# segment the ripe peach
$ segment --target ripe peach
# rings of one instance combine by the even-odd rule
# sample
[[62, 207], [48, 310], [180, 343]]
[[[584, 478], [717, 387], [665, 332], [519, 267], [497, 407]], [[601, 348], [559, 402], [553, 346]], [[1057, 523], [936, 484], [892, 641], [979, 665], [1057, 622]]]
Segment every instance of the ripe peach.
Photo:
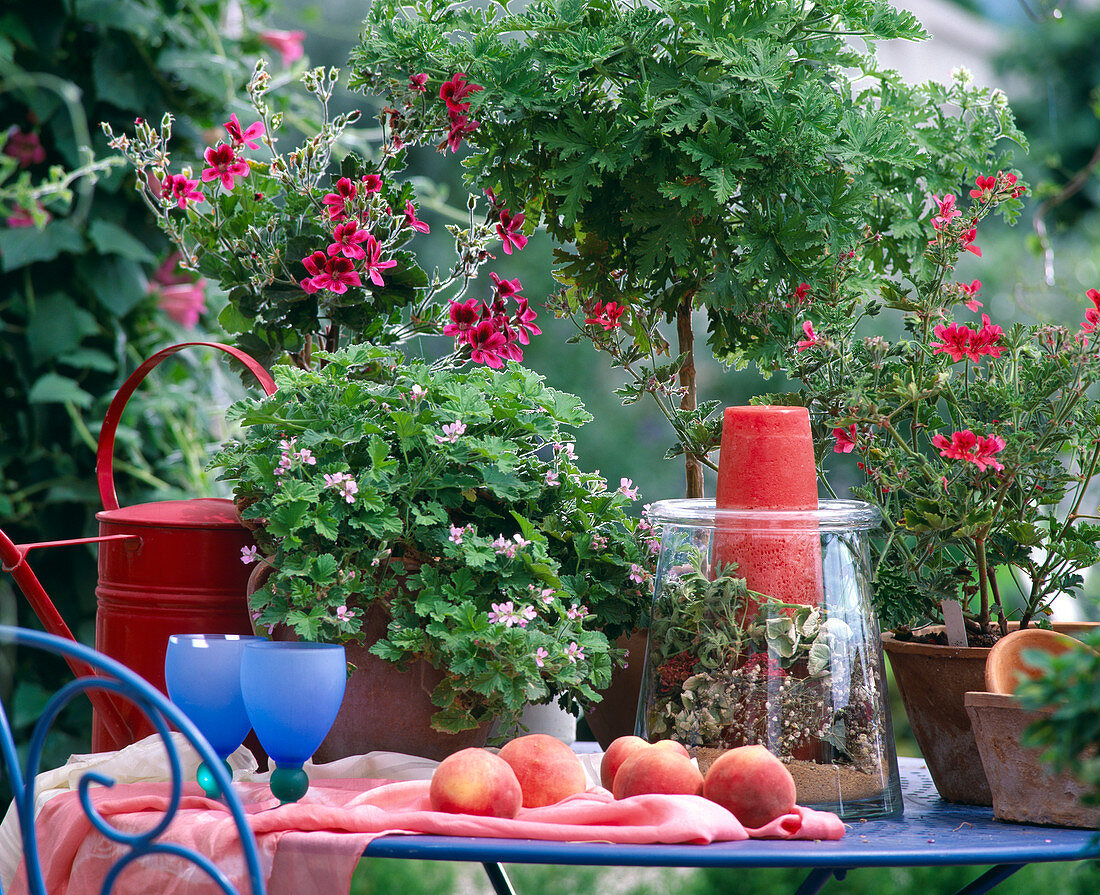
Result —
[[429, 793], [432, 809], [442, 812], [508, 818], [514, 818], [521, 807], [522, 794], [519, 782], [509, 764], [493, 753], [481, 748], [471, 747], [456, 752], [444, 759], [435, 770], [431, 779]]
[[616, 799], [651, 793], [699, 795], [702, 791], [703, 777], [696, 765], [687, 756], [669, 748], [657, 748], [652, 746], [644, 749], [638, 749], [620, 767], [613, 781], [613, 794]]
[[549, 734], [529, 734], [509, 741], [499, 751], [499, 757], [510, 765], [521, 787], [523, 807], [530, 808], [551, 805], [587, 788], [587, 780], [581, 761], [569, 746]]
[[724, 753], [709, 767], [704, 783], [703, 795], [731, 811], [747, 828], [758, 828], [791, 811], [796, 803], [796, 787], [790, 772], [782, 762], [761, 745], [751, 745], [734, 748]]
[[648, 747], [649, 743], [641, 737], [630, 735], [625, 735], [617, 738], [609, 745], [601, 760], [600, 769], [601, 785], [610, 791], [613, 787], [614, 778], [621, 765], [639, 749]]
[[672, 740], [661, 740], [651, 744], [655, 748], [666, 749], [674, 753], [690, 759], [690, 753], [686, 747], [678, 741]]

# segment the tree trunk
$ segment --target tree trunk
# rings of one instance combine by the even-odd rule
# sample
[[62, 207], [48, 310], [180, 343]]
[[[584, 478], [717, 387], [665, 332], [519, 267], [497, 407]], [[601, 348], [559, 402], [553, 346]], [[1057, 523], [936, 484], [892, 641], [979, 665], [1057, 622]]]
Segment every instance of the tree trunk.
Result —
[[[678, 375], [683, 394], [680, 405], [681, 410], [693, 410], [697, 407], [696, 372], [694, 363], [691, 296], [682, 299], [677, 309], [677, 332], [679, 353], [686, 357]], [[686, 497], [690, 499], [704, 497], [702, 464], [697, 456], [689, 451], [685, 450]]]

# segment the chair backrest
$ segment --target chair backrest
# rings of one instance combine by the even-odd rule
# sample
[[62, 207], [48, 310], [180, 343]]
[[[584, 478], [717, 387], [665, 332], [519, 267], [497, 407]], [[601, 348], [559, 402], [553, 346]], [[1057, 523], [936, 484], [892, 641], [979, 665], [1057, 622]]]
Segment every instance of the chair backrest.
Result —
[[100, 691], [123, 696], [140, 707], [164, 743], [170, 767], [169, 800], [165, 815], [152, 828], [137, 834], [127, 834], [111, 826], [93, 807], [90, 794], [91, 783], [112, 787], [115, 780], [90, 770], [79, 780], [78, 795], [84, 812], [95, 829], [126, 850], [111, 866], [100, 890], [105, 895], [110, 892], [119, 874], [132, 863], [146, 855], [171, 854], [197, 864], [228, 895], [242, 895], [210, 859], [190, 849], [160, 839], [179, 809], [183, 780], [179, 755], [168, 728], [175, 727], [193, 746], [217, 780], [238, 831], [249, 877], [250, 895], [266, 895], [255, 840], [239, 798], [233, 790], [226, 768], [197, 728], [166, 697], [130, 669], [84, 645], [51, 634], [0, 625], [0, 644], [35, 648], [86, 663], [96, 671], [96, 677], [81, 677], [67, 684], [50, 698], [34, 727], [24, 762], [20, 762], [6, 708], [0, 701], [0, 763], [11, 784], [18, 815], [29, 888], [32, 895], [46, 895], [34, 823], [35, 787], [43, 746], [50, 726], [67, 704], [82, 693]]

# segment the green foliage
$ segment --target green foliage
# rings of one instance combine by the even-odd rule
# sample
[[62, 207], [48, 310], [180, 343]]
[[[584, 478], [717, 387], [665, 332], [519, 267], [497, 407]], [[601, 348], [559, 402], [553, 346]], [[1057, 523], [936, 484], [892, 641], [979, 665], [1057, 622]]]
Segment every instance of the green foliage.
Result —
[[[1003, 138], [1022, 141], [1002, 94], [976, 88], [962, 75], [951, 86], [902, 84], [896, 73], [880, 70], [870, 49], [876, 40], [925, 37], [912, 15], [880, 2], [718, 4], [702, 0], [534, 2], [515, 12], [506, 4], [489, 7], [425, 0], [409, 5], [382, 0], [372, 5], [360, 45], [352, 54], [353, 86], [396, 93], [410, 72], [463, 72], [486, 88], [473, 102], [480, 127], [471, 135], [470, 178], [526, 214], [529, 227], [541, 222], [558, 244], [559, 313], [574, 317], [583, 333], [628, 373], [636, 390], [653, 395], [672, 422], [680, 449], [701, 460], [716, 446], [712, 428], [676, 416], [694, 409], [693, 370], [689, 365], [678, 380], [661, 359], [669, 347], [658, 325], [704, 308], [713, 351], [724, 362], [773, 364], [796, 323], [798, 310], [791, 298], [801, 283], [809, 283], [811, 307], [838, 302], [824, 287], [834, 279], [836, 263], [871, 231], [879, 235], [878, 249], [861, 255], [850, 295], [886, 274], [906, 276], [932, 235], [919, 214], [928, 191], [940, 192], [981, 170], [1004, 166], [994, 147]], [[595, 322], [611, 304], [628, 309], [620, 323], [605, 327]], [[691, 352], [690, 340], [681, 331], [679, 351]]]
[[1042, 671], [1040, 678], [1023, 682], [1016, 692], [1027, 708], [1042, 712], [1041, 717], [1024, 734], [1024, 745], [1042, 749], [1044, 759], [1058, 770], [1068, 770], [1088, 787], [1087, 801], [1100, 804], [1100, 681], [1100, 635], [1094, 632], [1081, 638], [1090, 649], [1070, 650], [1058, 656], [1039, 651], [1027, 652], [1025, 659]]
[[480, 367], [457, 372], [445, 363], [406, 362], [391, 349], [362, 345], [319, 357], [324, 365], [316, 372], [278, 366], [276, 394], [260, 401], [238, 403], [231, 412], [248, 428], [244, 441], [231, 443], [216, 457], [248, 518], [260, 522], [256, 540], [274, 571], [252, 598], [259, 625], [288, 625], [304, 639], [341, 642], [369, 640], [380, 619], [388, 627], [371, 651], [398, 666], [422, 658], [448, 674], [432, 696], [439, 710], [432, 723], [441, 729], [460, 730], [556, 697], [566, 706], [595, 702], [619, 656], [608, 641], [637, 624], [648, 602], [639, 584], [652, 565], [645, 527], [623, 512], [632, 499], [577, 467], [562, 427], [576, 427], [590, 419], [576, 398], [547, 388], [539, 376], [514, 364], [500, 371]]
[[[1095, 398], [1100, 369], [1094, 339], [1096, 307], [1090, 307], [1077, 333], [1060, 326], [1013, 326], [1007, 333], [986, 316], [973, 328], [954, 316], [974, 301], [981, 282], [950, 282], [960, 251], [973, 244], [979, 223], [1002, 202], [1016, 202], [1022, 189], [1012, 174], [978, 176], [969, 209], [957, 208], [953, 194], [935, 202], [931, 215], [937, 228], [921, 265], [908, 282], [893, 282], [855, 308], [820, 309], [785, 364], [815, 422], [819, 464], [835, 452], [855, 453], [866, 480], [852, 492], [881, 510], [885, 531], [874, 542], [876, 606], [892, 627], [938, 618], [941, 600], [958, 600], [973, 610], [972, 621], [986, 634], [995, 614], [1004, 634], [1014, 595], [1001, 593], [997, 569], [1011, 569], [1020, 591], [1021, 625], [1045, 614], [1055, 595], [1079, 591], [1082, 571], [1100, 560], [1093, 511], [1084, 501], [1099, 458], [1100, 410]], [[897, 342], [862, 335], [861, 317], [876, 318], [881, 312], [901, 316], [906, 334]], [[1100, 293], [1089, 292], [1093, 305], [1100, 303]]]

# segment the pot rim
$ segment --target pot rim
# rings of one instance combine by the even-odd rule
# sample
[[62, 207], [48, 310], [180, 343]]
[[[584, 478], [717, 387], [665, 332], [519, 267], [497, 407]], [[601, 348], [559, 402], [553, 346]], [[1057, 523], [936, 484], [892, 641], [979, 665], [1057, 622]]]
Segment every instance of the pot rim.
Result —
[[878, 510], [867, 502], [855, 500], [819, 500], [817, 509], [767, 509], [759, 510], [718, 508], [714, 499], [687, 498], [663, 500], [653, 503], [649, 515], [655, 524], [698, 528], [731, 528], [751, 530], [756, 527], [795, 531], [858, 531], [877, 529], [881, 523], [881, 516]]

